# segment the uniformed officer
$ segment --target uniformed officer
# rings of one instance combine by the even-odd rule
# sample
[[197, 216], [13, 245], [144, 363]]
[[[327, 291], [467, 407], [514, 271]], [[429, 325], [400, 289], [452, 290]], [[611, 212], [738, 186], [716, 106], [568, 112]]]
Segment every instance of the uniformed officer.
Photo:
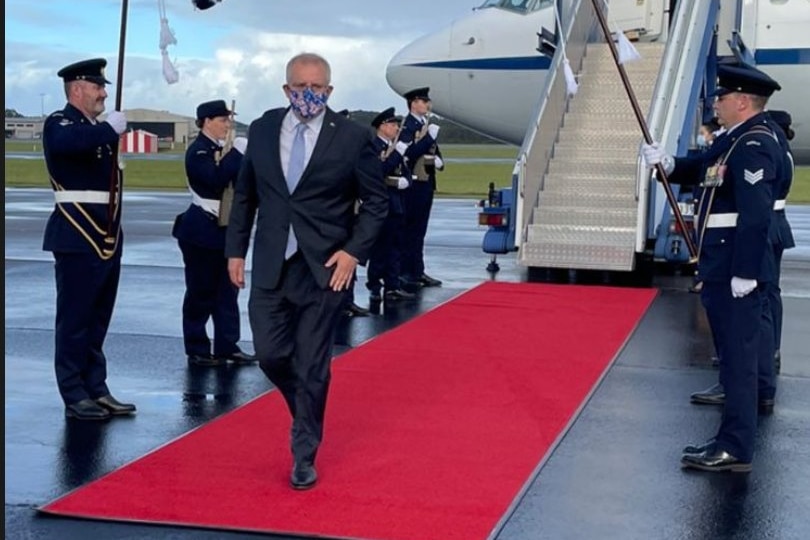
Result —
[[[783, 175], [784, 153], [763, 112], [769, 96], [780, 88], [779, 84], [762, 71], [749, 67], [723, 65], [718, 70], [718, 85], [714, 109], [721, 124], [726, 127], [729, 148], [706, 173], [703, 184], [706, 189], [706, 211], [699, 219], [699, 276], [704, 283], [704, 292], [722, 316], [720, 333], [721, 377], [725, 392], [723, 416], [716, 436], [700, 445], [685, 447], [681, 466], [700, 470], [746, 472], [752, 469], [758, 404], [773, 403], [775, 388], [773, 373], [773, 338], [765, 289], [775, 278], [775, 268], [769, 233], [777, 184]], [[649, 165], [662, 164], [666, 172], [672, 172], [676, 161], [654, 144], [642, 146], [642, 152]]]
[[412, 172], [411, 185], [404, 194], [405, 220], [402, 263], [401, 268], [403, 281], [411, 286], [440, 286], [442, 282], [426, 274], [424, 258], [424, 242], [426, 234], [436, 186], [436, 170], [443, 170], [444, 166], [437, 140], [440, 126], [436, 124], [429, 124], [427, 116], [430, 110], [429, 87], [423, 87], [404, 93], [409, 112], [402, 124], [399, 141], [409, 145], [405, 155], [408, 165]]
[[126, 118], [124, 112], [112, 111], [102, 123], [97, 118], [105, 110], [106, 84], [111, 84], [105, 77], [106, 59], [99, 58], [77, 62], [63, 68], [56, 74], [63, 79], [67, 103], [64, 109], [53, 113], [46, 119], [42, 134], [45, 159], [55, 199], [55, 207], [45, 227], [43, 249], [52, 252], [55, 260], [56, 300], [55, 345], [55, 370], [59, 391], [66, 406], [65, 417], [83, 420], [104, 420], [113, 415], [131, 415], [137, 410], [133, 404], [122, 403], [112, 396], [107, 385], [107, 363], [103, 348], [119, 285], [123, 236], [121, 229], [121, 195], [123, 176], [116, 158], [120, 135], [126, 130]]
[[[201, 366], [219, 366], [229, 360], [237, 364], [249, 364], [255, 361], [254, 357], [241, 351], [238, 345], [240, 337], [240, 317], [238, 303], [238, 288], [230, 282], [224, 250], [226, 227], [220, 225], [221, 198], [227, 186], [236, 179], [247, 142], [245, 138], [235, 138], [230, 148], [223, 147], [232, 129], [232, 113], [222, 99], [199, 104], [196, 113], [196, 124], [201, 132], [186, 150], [185, 167], [192, 202], [187, 210], [176, 217], [172, 233], [177, 240], [184, 259], [186, 289], [182, 309], [184, 345], [189, 364]], [[213, 321], [213, 355], [206, 326], [209, 319]]]
[[794, 161], [789, 142], [794, 136], [791, 116], [788, 112], [779, 110], [769, 110], [768, 115], [776, 126], [775, 131], [785, 152], [785, 173], [778, 187], [775, 195], [774, 214], [770, 231], [770, 239], [773, 247], [776, 267], [776, 278], [769, 285], [767, 292], [769, 306], [772, 314], [774, 334], [774, 371], [778, 374], [781, 370], [781, 340], [783, 313], [780, 283], [783, 250], [795, 247], [795, 241], [785, 211], [786, 202], [792, 183], [794, 172]]
[[[366, 317], [371, 314], [370, 310], [361, 306], [356, 303], [354, 290], [357, 280], [356, 268], [346, 294], [345, 307], [342, 312], [343, 316], [348, 318], [359, 317]], [[338, 112], [338, 114], [351, 120], [351, 112], [347, 109], [343, 109]], [[359, 208], [360, 201], [356, 208]]]
[[[398, 139], [400, 119], [395, 115], [395, 108], [391, 107], [383, 111], [374, 117], [370, 125], [377, 131], [374, 144], [382, 162], [382, 166], [389, 197], [389, 210], [385, 222], [369, 257], [366, 287], [370, 290], [370, 302], [379, 302], [384, 298], [386, 302], [414, 298], [414, 294], [401, 288], [400, 281], [400, 266], [404, 221], [404, 210], [401, 194], [409, 188], [410, 172], [405, 163], [404, 158], [408, 145]], [[380, 294], [384, 287], [384, 295]]]

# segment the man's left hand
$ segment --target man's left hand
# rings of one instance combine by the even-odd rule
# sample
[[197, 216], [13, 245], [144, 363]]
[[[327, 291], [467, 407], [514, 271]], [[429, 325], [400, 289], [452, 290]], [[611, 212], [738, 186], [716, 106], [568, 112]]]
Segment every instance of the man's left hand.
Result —
[[330, 288], [336, 292], [349, 289], [353, 284], [352, 282], [357, 264], [357, 259], [344, 250], [339, 250], [331, 256], [324, 266], [328, 268], [334, 268], [329, 284]]

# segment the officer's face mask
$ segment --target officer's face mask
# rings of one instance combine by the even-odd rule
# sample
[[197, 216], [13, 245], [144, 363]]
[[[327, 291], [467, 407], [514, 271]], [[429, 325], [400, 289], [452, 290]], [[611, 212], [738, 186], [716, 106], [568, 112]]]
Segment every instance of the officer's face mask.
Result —
[[696, 140], [697, 147], [704, 148], [708, 146], [708, 142], [707, 142], [705, 137], [703, 134], [698, 134]]
[[297, 115], [303, 119], [310, 119], [321, 113], [325, 108], [329, 95], [328, 91], [318, 92], [309, 87], [306, 87], [301, 90], [290, 89], [289, 94], [290, 105]]

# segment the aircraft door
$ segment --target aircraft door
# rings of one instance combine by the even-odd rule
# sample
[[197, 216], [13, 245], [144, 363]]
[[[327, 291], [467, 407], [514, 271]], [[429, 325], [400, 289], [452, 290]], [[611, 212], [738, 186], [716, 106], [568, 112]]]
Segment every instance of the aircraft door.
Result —
[[[617, 26], [628, 34], [630, 38], [638, 38], [644, 40], [650, 40], [658, 37], [665, 29], [665, 16], [670, 8], [670, 0], [609, 0], [607, 17], [611, 30], [615, 30]], [[675, 2], [672, 2], [674, 8]]]

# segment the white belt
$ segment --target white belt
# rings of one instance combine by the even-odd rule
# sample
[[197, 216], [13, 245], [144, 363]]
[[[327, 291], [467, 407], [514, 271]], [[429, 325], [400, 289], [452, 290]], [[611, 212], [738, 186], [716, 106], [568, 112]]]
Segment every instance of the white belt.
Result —
[[200, 207], [204, 210], [217, 216], [219, 216], [220, 202], [219, 200], [207, 199], [200, 197], [194, 190], [189, 187], [192, 197], [192, 203]]
[[710, 214], [707, 221], [706, 226], [708, 228], [721, 228], [736, 227], [737, 223], [738, 213], [732, 213]]
[[106, 191], [86, 190], [60, 190], [54, 192], [54, 196], [56, 204], [69, 203], [109, 204], [110, 199], [110, 192]]
[[780, 200], [775, 200], [773, 208], [775, 210], [784, 210], [786, 206], [786, 202], [785, 198]]

